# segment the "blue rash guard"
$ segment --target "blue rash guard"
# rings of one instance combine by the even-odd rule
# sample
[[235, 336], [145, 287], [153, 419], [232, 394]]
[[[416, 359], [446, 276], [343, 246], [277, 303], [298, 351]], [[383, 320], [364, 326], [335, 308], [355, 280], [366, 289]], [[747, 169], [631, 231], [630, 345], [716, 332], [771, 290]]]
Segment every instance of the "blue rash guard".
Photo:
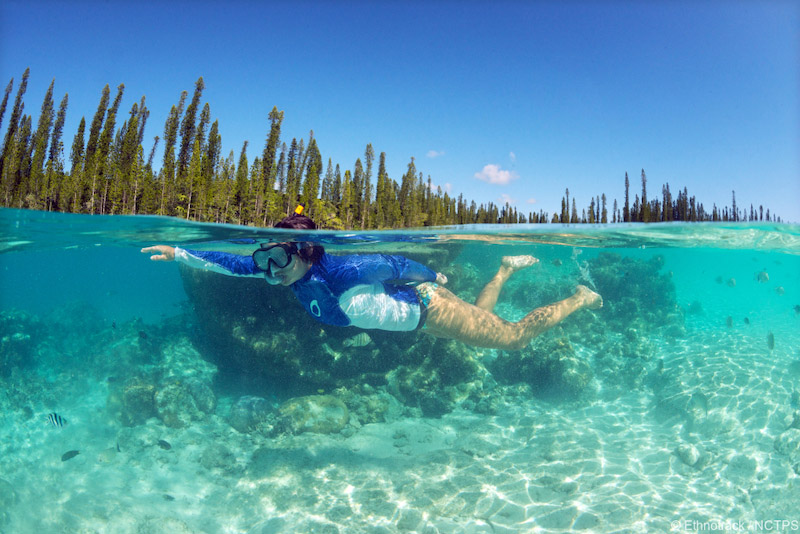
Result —
[[[417, 290], [403, 282], [433, 282], [436, 278], [436, 273], [424, 265], [404, 257], [378, 254], [368, 255], [333, 256], [326, 253], [309, 270], [304, 277], [290, 286], [298, 299], [309, 314], [322, 323], [338, 326], [354, 326], [367, 329], [377, 329], [395, 331], [409, 331], [419, 328], [423, 312]], [[265, 273], [257, 268], [252, 257], [212, 251], [193, 251], [175, 247], [175, 259], [190, 266], [233, 276], [264, 277]]]

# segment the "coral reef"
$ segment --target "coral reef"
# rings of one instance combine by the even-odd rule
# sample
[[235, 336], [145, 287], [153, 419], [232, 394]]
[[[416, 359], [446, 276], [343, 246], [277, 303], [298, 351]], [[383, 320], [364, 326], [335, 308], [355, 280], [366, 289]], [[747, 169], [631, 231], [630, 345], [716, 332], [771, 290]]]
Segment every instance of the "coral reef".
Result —
[[546, 335], [537, 339], [529, 346], [521, 351], [501, 351], [489, 368], [499, 382], [512, 383], [522, 382], [529, 384], [534, 394], [555, 398], [572, 399], [580, 397], [586, 390], [593, 377], [593, 371], [587, 362], [577, 354], [573, 346], [567, 338]]
[[240, 432], [247, 432], [251, 430], [262, 421], [266, 420], [273, 410], [273, 406], [264, 398], [253, 396], [242, 396], [236, 400], [231, 407], [228, 419], [229, 424], [234, 428]]
[[330, 395], [314, 395], [312, 396], [300, 397], [291, 399], [282, 404], [279, 409], [284, 427], [293, 434], [300, 434], [306, 432], [325, 434], [337, 433], [343, 429], [349, 420], [349, 412], [345, 404], [339, 399]]
[[591, 277], [595, 284], [594, 289], [604, 297], [604, 307], [600, 312], [609, 327], [620, 332], [633, 327], [640, 332], [648, 332], [656, 328], [666, 327], [667, 333], [675, 337], [682, 337], [685, 333], [683, 326], [683, 312], [678, 306], [674, 284], [669, 274], [660, 272], [664, 265], [663, 256], [656, 255], [645, 261], [619, 255], [614, 253], [602, 252], [597, 257], [587, 260]]

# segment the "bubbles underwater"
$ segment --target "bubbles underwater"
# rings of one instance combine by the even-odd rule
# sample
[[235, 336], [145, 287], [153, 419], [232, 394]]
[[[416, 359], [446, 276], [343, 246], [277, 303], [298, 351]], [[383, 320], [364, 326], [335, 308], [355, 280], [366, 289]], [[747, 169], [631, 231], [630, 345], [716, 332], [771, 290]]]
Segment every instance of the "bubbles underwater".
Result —
[[[7, 230], [0, 251], [0, 531], [136, 532], [163, 529], [180, 532], [462, 532], [667, 531], [674, 521], [795, 519], [800, 495], [800, 385], [800, 314], [800, 227], [762, 224], [471, 227], [380, 232], [319, 232], [311, 236], [333, 254], [379, 252], [414, 257], [447, 275], [449, 290], [471, 302], [494, 274], [503, 255], [532, 254], [542, 261], [513, 275], [501, 293], [495, 313], [514, 322], [533, 309], [569, 296], [579, 282], [602, 293], [606, 305], [599, 311], [579, 311], [519, 352], [478, 349], [418, 332], [398, 333], [327, 327], [305, 315], [290, 290], [251, 279], [228, 277], [152, 262], [138, 252], [142, 246], [163, 243], [248, 254], [254, 245], [229, 240], [267, 241], [292, 237], [272, 230], [209, 225], [152, 217], [87, 217], [3, 209], [0, 222]], [[56, 430], [45, 422], [53, 411], [70, 421]], [[301, 414], [279, 409], [289, 401], [309, 407]], [[232, 407], [247, 424], [231, 426]]]

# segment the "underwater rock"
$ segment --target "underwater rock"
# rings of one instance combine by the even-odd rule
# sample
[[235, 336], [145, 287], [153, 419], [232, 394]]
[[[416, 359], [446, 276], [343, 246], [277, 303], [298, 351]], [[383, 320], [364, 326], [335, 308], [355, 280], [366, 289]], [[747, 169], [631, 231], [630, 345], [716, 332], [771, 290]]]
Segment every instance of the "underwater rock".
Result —
[[256, 425], [267, 418], [272, 412], [272, 407], [266, 399], [260, 397], [250, 396], [241, 396], [231, 407], [228, 422], [235, 429], [243, 433], [251, 431]]
[[158, 416], [166, 426], [174, 428], [181, 428], [187, 426], [193, 421], [202, 419], [203, 414], [198, 408], [196, 403], [188, 388], [183, 384], [176, 382], [165, 386], [156, 391], [154, 398], [156, 410]]
[[785, 455], [793, 462], [800, 461], [800, 429], [794, 428], [789, 428], [775, 439], [773, 443], [774, 449], [781, 454]]
[[197, 408], [201, 411], [207, 414], [213, 413], [216, 408], [217, 400], [215, 395], [209, 384], [199, 378], [191, 378], [185, 381], [185, 384], [195, 401]]
[[221, 469], [225, 471], [229, 471], [236, 466], [236, 459], [233, 453], [226, 447], [219, 443], [213, 443], [204, 449], [200, 458], [200, 464], [207, 469]]
[[355, 419], [361, 424], [388, 422], [399, 418], [402, 414], [403, 408], [396, 398], [384, 391], [380, 391], [369, 385], [363, 385], [350, 388], [337, 388], [334, 392], [337, 398], [341, 399], [348, 408], [351, 420]]
[[693, 444], [684, 443], [677, 447], [674, 452], [683, 463], [691, 467], [696, 467], [702, 456], [701, 451]]
[[512, 383], [524, 382], [530, 385], [534, 394], [573, 399], [583, 394], [593, 377], [592, 369], [583, 359], [578, 356], [570, 342], [565, 338], [555, 338], [548, 336], [535, 340], [533, 344], [520, 351], [500, 351], [498, 357], [488, 368], [499, 382]]
[[128, 426], [132, 426], [143, 424], [148, 418], [156, 416], [155, 399], [155, 386], [151, 384], [139, 383], [131, 383], [123, 389], [122, 396], [122, 405], [120, 415], [120, 419], [123, 425]]
[[291, 399], [282, 404], [279, 409], [282, 418], [282, 422], [291, 433], [296, 434], [307, 432], [326, 434], [335, 433], [341, 431], [349, 421], [349, 412], [345, 404], [338, 398], [328, 395], [315, 395]]
[[436, 340], [429, 339], [430, 344], [424, 361], [410, 365], [402, 365], [386, 374], [388, 390], [405, 405], [420, 409], [424, 417], [439, 417], [452, 411], [457, 403], [470, 399], [474, 402], [478, 402], [482, 393], [482, 381], [489, 373], [474, 358], [474, 349], [456, 341], [440, 339]]

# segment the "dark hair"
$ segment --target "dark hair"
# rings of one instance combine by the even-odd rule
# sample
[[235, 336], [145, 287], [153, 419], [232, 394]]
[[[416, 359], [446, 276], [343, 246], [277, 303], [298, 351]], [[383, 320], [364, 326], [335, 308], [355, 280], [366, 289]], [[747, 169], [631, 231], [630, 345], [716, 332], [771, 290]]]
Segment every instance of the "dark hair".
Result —
[[294, 213], [289, 216], [276, 223], [273, 227], [278, 228], [291, 229], [308, 230], [313, 230], [317, 229], [317, 226], [312, 219], [304, 215]]
[[[312, 219], [304, 215], [293, 213], [293, 214], [281, 220], [274, 225], [275, 228], [303, 230], [314, 230], [318, 228]], [[303, 260], [313, 264], [319, 261], [325, 252], [323, 246], [308, 242], [297, 242], [299, 250], [298, 254]]]

